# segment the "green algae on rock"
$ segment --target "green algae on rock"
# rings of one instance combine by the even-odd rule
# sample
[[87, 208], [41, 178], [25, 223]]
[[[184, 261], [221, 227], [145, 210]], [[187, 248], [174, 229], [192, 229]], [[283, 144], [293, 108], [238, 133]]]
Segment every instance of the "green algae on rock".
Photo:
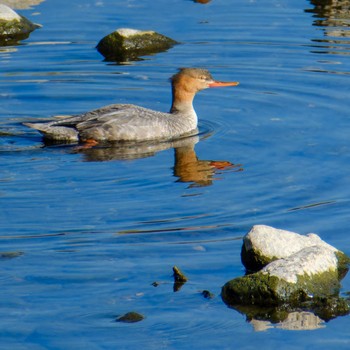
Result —
[[231, 305], [238, 304], [246, 304], [266, 306], [273, 306], [287, 304], [294, 306], [302, 305], [304, 303], [316, 303], [320, 300], [337, 297], [339, 292], [340, 286], [338, 271], [338, 259], [335, 251], [323, 246], [311, 246], [303, 249], [287, 258], [274, 261], [269, 264], [260, 271], [246, 276], [236, 278], [226, 283], [222, 289], [222, 296], [225, 302]]
[[97, 46], [97, 50], [108, 60], [120, 62], [124, 62], [132, 60], [137, 60], [140, 56], [153, 54], [165, 51], [179, 43], [174, 40], [156, 32], [152, 31], [144, 31], [126, 28], [120, 28], [101, 39]]
[[33, 23], [24, 17], [18, 14], [9, 7], [0, 3], [0, 45], [11, 45], [15, 43], [20, 40], [26, 39], [32, 31], [39, 27], [39, 25]]

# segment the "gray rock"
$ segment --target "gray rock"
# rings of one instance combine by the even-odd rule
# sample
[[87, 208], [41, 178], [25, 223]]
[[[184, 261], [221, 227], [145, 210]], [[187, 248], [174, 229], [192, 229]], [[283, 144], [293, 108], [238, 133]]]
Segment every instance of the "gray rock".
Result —
[[0, 45], [11, 45], [16, 42], [23, 39], [27, 38], [32, 31], [39, 27], [39, 25], [33, 23], [24, 17], [18, 14], [9, 7], [0, 3]]
[[135, 60], [142, 56], [165, 51], [178, 43], [172, 39], [153, 31], [143, 31], [125, 28], [120, 28], [101, 39], [97, 46], [97, 50], [108, 60], [121, 62]]

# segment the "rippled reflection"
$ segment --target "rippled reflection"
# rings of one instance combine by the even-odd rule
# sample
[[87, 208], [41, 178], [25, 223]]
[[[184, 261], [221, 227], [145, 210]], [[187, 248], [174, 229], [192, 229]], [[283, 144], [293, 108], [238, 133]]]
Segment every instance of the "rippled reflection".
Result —
[[252, 325], [255, 331], [266, 331], [267, 329], [274, 328], [288, 330], [314, 330], [320, 328], [324, 328], [327, 322], [338, 317], [348, 314], [348, 312], [345, 313], [337, 311], [336, 303], [335, 301], [330, 303], [330, 305], [321, 306], [321, 304], [317, 307], [312, 307], [312, 305], [308, 305], [307, 307], [293, 307], [286, 305], [275, 307], [260, 307], [256, 305], [230, 305], [231, 308], [246, 316], [247, 321]]
[[336, 54], [349, 55], [350, 53], [350, 40], [347, 39], [350, 38], [350, 1], [346, 0], [311, 0], [311, 3], [315, 8], [305, 10], [307, 12], [314, 13], [314, 17], [316, 18], [313, 23], [316, 26], [323, 27], [325, 39], [313, 39], [314, 42], [332, 44], [322, 47], [329, 49], [328, 53]]
[[250, 322], [253, 327], [255, 331], [265, 331], [271, 328], [277, 328], [287, 330], [313, 330], [325, 327], [325, 321], [316, 315], [311, 312], [303, 311], [295, 311], [297, 312], [292, 312], [288, 314], [284, 320], [279, 322], [275, 324], [269, 321], [257, 319], [252, 319]]
[[197, 186], [207, 186], [212, 185], [213, 181], [219, 179], [215, 176], [221, 174], [223, 170], [243, 171], [241, 164], [234, 164], [229, 161], [223, 160], [204, 160], [198, 159], [195, 149], [195, 145], [199, 140], [199, 136], [194, 136], [178, 140], [156, 143], [124, 143], [110, 144], [88, 148], [78, 146], [74, 148], [74, 152], [84, 154], [84, 161], [101, 161], [124, 160], [143, 158], [154, 156], [156, 153], [167, 149], [174, 148], [174, 176], [178, 178], [177, 182], [185, 182], [191, 183], [190, 187]]

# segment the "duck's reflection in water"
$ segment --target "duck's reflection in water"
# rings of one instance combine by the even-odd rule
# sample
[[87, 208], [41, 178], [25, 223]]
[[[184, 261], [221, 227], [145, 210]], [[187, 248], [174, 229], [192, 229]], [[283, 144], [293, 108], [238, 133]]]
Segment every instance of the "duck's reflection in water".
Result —
[[155, 143], [125, 143], [103, 144], [92, 147], [75, 147], [73, 152], [84, 154], [84, 161], [100, 161], [127, 160], [136, 159], [154, 156], [158, 152], [172, 148], [174, 149], [174, 164], [173, 171], [178, 182], [187, 182], [192, 184], [189, 186], [209, 186], [217, 179], [217, 175], [221, 174], [223, 170], [240, 171], [244, 170], [240, 164], [234, 164], [229, 161], [221, 160], [199, 160], [195, 151], [195, 145], [199, 140], [199, 136], [192, 136], [173, 141], [167, 141]]

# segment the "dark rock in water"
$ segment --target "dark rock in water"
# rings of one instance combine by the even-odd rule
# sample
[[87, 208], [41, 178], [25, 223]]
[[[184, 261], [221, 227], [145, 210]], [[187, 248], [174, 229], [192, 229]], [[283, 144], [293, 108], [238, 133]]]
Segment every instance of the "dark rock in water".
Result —
[[214, 294], [207, 290], [203, 290], [201, 293], [204, 298], [208, 299], [212, 299], [216, 296]]
[[176, 265], [173, 268], [174, 275], [173, 273], [174, 279], [174, 283], [173, 288], [174, 292], [178, 292], [182, 287], [188, 280], [187, 278]]
[[9, 7], [0, 3], [0, 45], [12, 45], [20, 40], [26, 39], [32, 31], [39, 27], [39, 25], [33, 23], [24, 17], [18, 14]]
[[10, 259], [18, 257], [24, 254], [23, 252], [18, 251], [15, 251], [11, 252], [0, 252], [0, 259]]
[[174, 281], [177, 282], [183, 282], [183, 283], [188, 281], [187, 277], [185, 276], [177, 266], [174, 266], [173, 268], [174, 276], [173, 274], [174, 278]]
[[118, 322], [129, 323], [135, 323], [143, 320], [144, 318], [144, 316], [136, 312], [129, 312], [121, 316], [116, 318], [117, 323]]
[[179, 43], [174, 40], [156, 32], [152, 31], [142, 31], [133, 29], [121, 28], [106, 36], [97, 44], [97, 49], [107, 60], [121, 62], [136, 60], [141, 56], [148, 55], [165, 51]]

